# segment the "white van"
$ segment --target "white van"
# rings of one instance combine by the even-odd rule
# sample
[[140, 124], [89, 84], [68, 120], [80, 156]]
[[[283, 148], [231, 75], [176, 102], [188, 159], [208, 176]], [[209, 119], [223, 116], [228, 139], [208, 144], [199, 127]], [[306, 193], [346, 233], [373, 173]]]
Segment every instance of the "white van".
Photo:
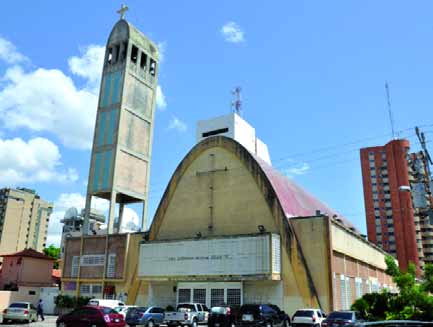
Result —
[[117, 307], [120, 307], [125, 305], [124, 302], [118, 300], [100, 299], [90, 299], [87, 305], [108, 307], [113, 309]]

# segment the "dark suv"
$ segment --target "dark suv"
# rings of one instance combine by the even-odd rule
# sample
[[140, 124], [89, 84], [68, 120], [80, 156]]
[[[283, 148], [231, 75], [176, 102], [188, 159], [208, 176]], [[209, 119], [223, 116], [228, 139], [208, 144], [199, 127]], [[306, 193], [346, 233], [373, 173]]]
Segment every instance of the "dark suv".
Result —
[[239, 319], [237, 325], [245, 327], [260, 326], [268, 327], [277, 326], [281, 326], [285, 323], [281, 315], [268, 304], [246, 304], [241, 306], [239, 314]]
[[364, 321], [359, 313], [355, 311], [335, 311], [330, 313], [324, 321], [322, 321], [322, 327], [331, 327], [336, 326], [340, 327], [353, 326], [358, 326]]

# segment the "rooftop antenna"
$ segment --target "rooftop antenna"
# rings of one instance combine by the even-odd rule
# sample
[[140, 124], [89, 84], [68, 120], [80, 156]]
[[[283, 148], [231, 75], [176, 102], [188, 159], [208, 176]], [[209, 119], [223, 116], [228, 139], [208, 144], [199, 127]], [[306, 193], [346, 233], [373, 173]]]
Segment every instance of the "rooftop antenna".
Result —
[[393, 118], [391, 105], [389, 88], [388, 84], [386, 81], [385, 85], [387, 100], [388, 111], [389, 115], [390, 123], [391, 123], [392, 137], [393, 139], [397, 139], [396, 138], [394, 127], [394, 120]]
[[237, 86], [233, 91], [232, 89], [232, 93], [235, 97], [235, 99], [231, 104], [232, 107], [234, 112], [241, 116], [241, 109], [242, 105], [241, 94], [241, 87]]

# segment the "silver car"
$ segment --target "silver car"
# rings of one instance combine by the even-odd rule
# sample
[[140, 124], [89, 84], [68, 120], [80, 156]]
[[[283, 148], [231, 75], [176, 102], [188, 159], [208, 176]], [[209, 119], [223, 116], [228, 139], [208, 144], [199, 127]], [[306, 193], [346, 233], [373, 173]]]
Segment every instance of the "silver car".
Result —
[[29, 323], [37, 321], [37, 311], [33, 304], [29, 302], [14, 302], [9, 305], [9, 307], [3, 311], [3, 319], [5, 322], [10, 321], [20, 321]]

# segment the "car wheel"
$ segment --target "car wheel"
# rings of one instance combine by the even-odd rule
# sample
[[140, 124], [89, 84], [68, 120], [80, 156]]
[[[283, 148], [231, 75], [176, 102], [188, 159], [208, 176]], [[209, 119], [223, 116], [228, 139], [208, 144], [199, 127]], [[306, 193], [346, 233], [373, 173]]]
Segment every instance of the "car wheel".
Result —
[[272, 322], [267, 322], [266, 325], [266, 327], [272, 327]]
[[192, 323], [191, 327], [198, 327], [198, 323], [196, 319], [194, 319]]
[[66, 327], [66, 324], [63, 322], [59, 322], [61, 323], [57, 323], [57, 327]]
[[150, 319], [147, 323], [147, 327], [154, 327], [154, 322], [151, 320]]

